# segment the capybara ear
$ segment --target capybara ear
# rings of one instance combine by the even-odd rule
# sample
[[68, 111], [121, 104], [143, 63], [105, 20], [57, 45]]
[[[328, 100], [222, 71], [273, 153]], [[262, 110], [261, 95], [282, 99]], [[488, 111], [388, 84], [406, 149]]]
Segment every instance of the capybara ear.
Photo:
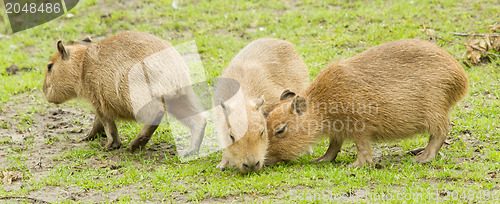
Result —
[[82, 42], [87, 42], [88, 43], [92, 42], [92, 40], [90, 36], [86, 36], [86, 37], [82, 39]]
[[293, 99], [293, 100], [291, 104], [291, 109], [292, 111], [297, 113], [300, 117], [306, 110], [307, 112], [307, 107], [306, 100], [302, 97], [298, 95]]
[[256, 109], [257, 109], [261, 108], [265, 101], [264, 96], [263, 94], [260, 98], [256, 99], [255, 104], [256, 105], [254, 105]]
[[58, 40], [60, 41], [57, 41], [57, 48], [62, 57], [63, 60], [67, 60], [69, 56], [67, 51], [66, 50], [63, 44], [62, 40]]
[[296, 95], [293, 91], [292, 93], [289, 89], [287, 89], [281, 94], [280, 99], [282, 101], [292, 97]]
[[80, 44], [84, 45], [88, 45], [89, 44], [92, 42], [93, 42], [90, 36], [87, 36], [81, 40]]

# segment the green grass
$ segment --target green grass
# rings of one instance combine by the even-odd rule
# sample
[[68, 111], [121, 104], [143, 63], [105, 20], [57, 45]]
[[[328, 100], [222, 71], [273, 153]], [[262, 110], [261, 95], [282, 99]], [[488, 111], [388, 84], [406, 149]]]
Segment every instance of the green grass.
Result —
[[[62, 150], [61, 156], [53, 158], [56, 164], [41, 176], [33, 176], [33, 169], [24, 156], [35, 147], [33, 140], [25, 141], [25, 148], [9, 148], [7, 164], [0, 166], [0, 170], [20, 170], [27, 175], [24, 187], [16, 190], [0, 187], [0, 196], [25, 195], [49, 187], [78, 188], [106, 195], [124, 188], [134, 189], [133, 193], [119, 195], [119, 202], [140, 201], [186, 202], [279, 201], [318, 202], [338, 198], [345, 202], [357, 200], [367, 202], [380, 196], [415, 194], [418, 201], [428, 202], [435, 199], [449, 203], [475, 201], [481, 201], [480, 193], [495, 192], [500, 200], [500, 145], [500, 88], [500, 59], [495, 59], [489, 64], [465, 68], [470, 80], [469, 96], [453, 109], [451, 119], [454, 125], [449, 136], [454, 142], [441, 148], [443, 155], [429, 164], [421, 165], [412, 162], [406, 151], [426, 145], [427, 135], [397, 142], [374, 145], [373, 150], [382, 150], [380, 167], [346, 168], [347, 164], [354, 161], [356, 152], [352, 144], [346, 144], [335, 163], [309, 164], [310, 160], [326, 152], [326, 140], [316, 146], [314, 156], [305, 156], [296, 161], [268, 168], [257, 174], [241, 175], [234, 170], [222, 171], [215, 168], [221, 157], [218, 153], [183, 164], [175, 156], [135, 154], [119, 151], [105, 152], [98, 140], [89, 142], [87, 146]], [[173, 10], [170, 1], [139, 1], [85, 0], [70, 12], [76, 15], [71, 18], [61, 17], [44, 25], [0, 38], [0, 113], [16, 94], [40, 91], [46, 64], [50, 56], [56, 52], [55, 44], [58, 39], [77, 40], [86, 36], [101, 39], [124, 30], [137, 30], [151, 33], [177, 44], [193, 40], [197, 43], [207, 78], [217, 77], [239, 50], [252, 41], [264, 37], [280, 38], [294, 43], [309, 68], [311, 80], [330, 62], [350, 57], [373, 46], [394, 40], [408, 38], [428, 39], [422, 28], [434, 29], [439, 37], [465, 44], [467, 38], [455, 36], [451, 32], [476, 33], [489, 32], [486, 26], [500, 23], [500, 6], [496, 0], [476, 1], [434, 0], [412, 1], [334, 1], [326, 2], [313, 0], [299, 1], [284, 0], [270, 1], [238, 1], [218, 0], [207, 2], [180, 0], [180, 10]], [[27, 109], [19, 112], [9, 126], [25, 131], [39, 122], [31, 119], [32, 114], [47, 113], [46, 109]], [[125, 146], [133, 139], [140, 129], [140, 125], [130, 122], [119, 123], [119, 130]], [[174, 145], [166, 124], [158, 129], [149, 144]], [[459, 59], [465, 52], [464, 46], [438, 41], [439, 45]], [[33, 67], [32, 71], [7, 76], [5, 69], [12, 64], [22, 67]], [[94, 166], [111, 159], [122, 166], [116, 170]], [[89, 111], [89, 106], [80, 101], [73, 101], [65, 105]], [[64, 136], [43, 139], [44, 144], [53, 145], [63, 140]], [[2, 149], [14, 142], [2, 136], [0, 142]], [[35, 103], [52, 108], [41, 98], [34, 98]], [[392, 153], [386, 149], [395, 146], [402, 148], [402, 152]], [[7, 29], [5, 24], [0, 24], [0, 32]], [[0, 129], [10, 124], [0, 121]], [[76, 201], [61, 199], [61, 203], [71, 203]], [[457, 200], [443, 200], [456, 195]], [[389, 203], [400, 203], [396, 200], [384, 200]], [[111, 17], [100, 17], [109, 13]], [[363, 191], [370, 194], [363, 197]]]

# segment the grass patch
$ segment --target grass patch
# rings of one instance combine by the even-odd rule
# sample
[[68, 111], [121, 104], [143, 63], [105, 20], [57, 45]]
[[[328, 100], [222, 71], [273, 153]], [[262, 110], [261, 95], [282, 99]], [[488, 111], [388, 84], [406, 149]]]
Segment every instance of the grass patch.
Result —
[[[47, 61], [56, 50], [54, 45], [58, 39], [77, 40], [87, 36], [99, 40], [124, 30], [136, 30], [148, 32], [170, 41], [175, 45], [194, 40], [199, 50], [207, 78], [216, 78], [240, 49], [252, 41], [264, 37], [284, 39], [293, 42], [309, 68], [311, 80], [330, 62], [348, 58], [375, 45], [394, 40], [408, 38], [427, 39], [422, 26], [435, 30], [438, 36], [458, 42], [467, 42], [465, 37], [453, 36], [452, 32], [480, 33], [488, 31], [486, 26], [500, 23], [499, 3], [492, 0], [475, 2], [450, 0], [396, 1], [337, 1], [333, 2], [280, 0], [276, 1], [238, 1], [218, 0], [206, 2], [187, 0], [179, 1], [179, 11], [171, 7], [172, 1], [137, 1], [85, 0], [72, 10], [73, 18], [62, 17], [34, 28], [0, 38], [0, 118], [18, 96], [23, 94], [33, 103], [28, 103], [11, 118], [16, 124], [0, 120], [0, 131], [18, 130], [29, 136], [19, 144], [0, 134], [0, 148], [5, 165], [0, 168], [21, 170], [31, 177], [21, 180], [23, 188], [0, 187], [0, 196], [35, 196], [58, 186], [82, 202], [196, 202], [268, 201], [317, 202], [325, 201], [354, 202], [384, 201], [398, 204], [397, 195], [411, 195], [409, 202], [427, 202], [435, 200], [451, 202], [493, 202], [484, 195], [499, 195], [500, 157], [500, 88], [500, 59], [493, 59], [490, 64], [465, 68], [470, 80], [469, 96], [453, 109], [451, 120], [453, 127], [447, 139], [451, 142], [441, 149], [442, 155], [429, 164], [422, 165], [414, 163], [406, 151], [427, 145], [428, 135], [419, 135], [412, 139], [374, 145], [373, 149], [379, 154], [378, 168], [346, 168], [347, 164], [354, 161], [356, 154], [353, 144], [345, 144], [335, 163], [311, 164], [310, 160], [326, 152], [326, 140], [315, 147], [313, 156], [305, 156], [296, 161], [267, 168], [257, 174], [241, 175], [233, 169], [222, 171], [215, 168], [221, 157], [220, 152], [183, 164], [171, 154], [174, 142], [168, 125], [162, 125], [154, 135], [148, 146], [159, 150], [131, 154], [123, 150], [103, 151], [104, 138], [82, 144], [70, 133], [54, 133], [58, 137], [48, 137], [45, 133], [30, 135], [30, 129], [45, 124], [44, 120], [37, 120], [35, 116], [49, 117], [49, 109], [70, 108], [82, 111], [87, 116], [72, 120], [70, 124], [75, 128], [83, 127], [89, 130], [91, 117], [90, 105], [77, 99], [61, 106], [50, 105], [39, 95]], [[118, 124], [120, 136], [126, 147], [137, 134], [142, 126], [132, 122], [122, 122]], [[41, 148], [57, 148], [58, 154], [46, 153], [48, 160], [43, 168], [34, 167], [32, 160]], [[439, 45], [458, 58], [466, 52], [463, 46], [439, 41]], [[13, 64], [33, 69], [8, 76], [6, 68]], [[53, 190], [56, 202], [71, 203], [75, 201], [61, 192]], [[7, 25], [1, 24], [0, 31], [5, 30]]]

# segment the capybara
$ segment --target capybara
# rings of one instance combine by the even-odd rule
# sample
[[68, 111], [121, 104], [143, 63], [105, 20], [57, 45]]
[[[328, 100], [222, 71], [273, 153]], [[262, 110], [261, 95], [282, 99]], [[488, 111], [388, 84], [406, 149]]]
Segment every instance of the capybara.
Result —
[[134, 31], [125, 31], [100, 42], [93, 42], [87, 39], [87, 45], [75, 44], [64, 46], [61, 40], [57, 42], [57, 52], [48, 63], [43, 86], [44, 93], [48, 101], [57, 104], [76, 98], [82, 98], [91, 103], [96, 113], [92, 130], [84, 140], [95, 139], [98, 133], [105, 133], [108, 139], [106, 148], [111, 149], [119, 148], [121, 144], [115, 123], [116, 119], [134, 120], [145, 123], [138, 135], [130, 144], [130, 150], [133, 151], [139, 148], [144, 148], [158, 126], [166, 110], [191, 129], [191, 143], [189, 149], [181, 154], [189, 154], [198, 150], [202, 141], [206, 124], [206, 118], [197, 97], [191, 88], [191, 84], [186, 65], [182, 57], [170, 43], [150, 34]]
[[280, 101], [273, 97], [280, 93], [287, 88], [299, 93], [304, 93], [308, 83], [308, 70], [292, 43], [276, 39], [265, 38], [254, 41], [248, 45], [235, 56], [225, 70], [217, 83], [213, 98], [216, 108], [216, 128], [223, 151], [223, 158], [217, 167], [223, 169], [231, 165], [235, 166], [243, 173], [260, 170], [264, 164], [268, 142], [265, 117]]
[[358, 151], [357, 160], [349, 166], [359, 166], [372, 163], [371, 142], [376, 141], [384, 141], [407, 138], [415, 134], [429, 132], [430, 138], [427, 147], [418, 153], [414, 160], [421, 163], [432, 161], [443, 144], [449, 130], [449, 119], [451, 108], [467, 94], [468, 80], [466, 73], [459, 63], [443, 49], [430, 42], [414, 39], [394, 41], [376, 46], [345, 60], [333, 63], [319, 73], [307, 89], [305, 95], [296, 94], [291, 91], [285, 91], [281, 96], [282, 102], [268, 115], [267, 122], [270, 140], [266, 163], [270, 164], [295, 159], [303, 154], [304, 150], [323, 136], [328, 136], [330, 141], [326, 153], [314, 161], [334, 161], [344, 141], [348, 138], [354, 142]]

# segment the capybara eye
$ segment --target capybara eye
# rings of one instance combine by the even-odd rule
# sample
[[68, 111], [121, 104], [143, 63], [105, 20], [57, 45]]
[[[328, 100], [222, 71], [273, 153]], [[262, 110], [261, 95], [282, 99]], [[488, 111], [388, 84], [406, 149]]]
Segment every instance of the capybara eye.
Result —
[[261, 140], [264, 132], [263, 130], [260, 134], [260, 135]]
[[229, 134], [229, 136], [234, 143], [235, 141], [235, 139], [233, 135], [231, 134]]
[[285, 132], [287, 125], [284, 125], [286, 126], [282, 126], [284, 127], [282, 128], [275, 133], [275, 136], [277, 136]]
[[49, 70], [50, 72], [53, 66], [53, 63], [51, 63], [47, 65], [48, 72]]

